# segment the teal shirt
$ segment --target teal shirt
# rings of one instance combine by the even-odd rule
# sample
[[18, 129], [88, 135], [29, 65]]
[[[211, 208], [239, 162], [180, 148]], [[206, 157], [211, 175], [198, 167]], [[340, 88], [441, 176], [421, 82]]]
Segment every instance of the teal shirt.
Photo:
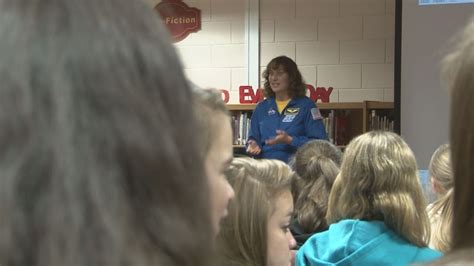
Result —
[[415, 263], [421, 263], [433, 261], [442, 256], [442, 253], [426, 247], [422, 248], [410, 243], [391, 230], [381, 221], [343, 220], [331, 225], [327, 231], [316, 234], [306, 241], [304, 245], [298, 251], [296, 257], [296, 266], [322, 265], [409, 265]]

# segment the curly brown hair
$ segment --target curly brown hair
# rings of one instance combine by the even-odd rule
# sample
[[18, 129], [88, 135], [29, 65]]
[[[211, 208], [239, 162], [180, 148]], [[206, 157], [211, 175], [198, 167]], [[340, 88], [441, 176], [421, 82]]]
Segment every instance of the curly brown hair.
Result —
[[306, 95], [306, 85], [298, 68], [295, 62], [290, 58], [286, 56], [279, 56], [272, 59], [268, 64], [263, 74], [263, 78], [265, 79], [264, 88], [264, 93], [266, 97], [275, 97], [275, 94], [271, 88], [270, 83], [268, 79], [271, 70], [276, 70], [282, 68], [289, 75], [289, 79], [290, 83], [288, 93], [290, 98], [297, 97], [301, 97]]

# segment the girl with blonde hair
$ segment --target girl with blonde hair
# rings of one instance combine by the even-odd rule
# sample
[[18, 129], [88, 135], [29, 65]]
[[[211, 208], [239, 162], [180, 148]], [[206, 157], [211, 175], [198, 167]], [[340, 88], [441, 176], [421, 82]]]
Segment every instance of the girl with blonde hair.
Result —
[[438, 199], [434, 203], [429, 205], [427, 209], [431, 225], [431, 234], [429, 246], [444, 253], [450, 250], [451, 242], [451, 223], [453, 214], [453, 210], [452, 206], [453, 202], [453, 178], [451, 169], [450, 148], [449, 144], [444, 144], [437, 149], [432, 156], [429, 166], [429, 173], [433, 191], [438, 195]]
[[293, 259], [293, 254], [291, 250], [296, 244], [294, 239], [289, 230], [289, 225], [293, 210], [293, 199], [290, 191], [291, 181], [294, 174], [286, 164], [280, 161], [267, 159], [259, 160], [248, 158], [235, 158], [226, 173], [227, 177], [235, 192], [235, 198], [229, 205], [229, 212], [227, 217], [223, 220], [220, 233], [217, 240], [217, 265], [234, 266], [238, 265], [253, 266], [287, 266], [291, 264]]
[[297, 265], [405, 265], [430, 261], [439, 258], [442, 254], [426, 247], [430, 229], [423, 193], [417, 171], [416, 160], [411, 150], [401, 137], [391, 132], [372, 131], [364, 134], [352, 140], [345, 150], [340, 172], [336, 179], [330, 194], [327, 216], [327, 220], [330, 225], [328, 231], [314, 235], [301, 247], [297, 255]]
[[293, 197], [296, 199], [295, 208], [295, 214], [290, 228], [299, 246], [303, 245], [306, 240], [315, 233], [326, 230], [328, 227], [325, 216], [326, 216], [329, 194], [339, 169], [342, 153], [336, 146], [329, 142], [324, 140], [313, 140], [300, 147], [290, 163], [297, 174], [295, 185], [302, 188], [295, 189]]

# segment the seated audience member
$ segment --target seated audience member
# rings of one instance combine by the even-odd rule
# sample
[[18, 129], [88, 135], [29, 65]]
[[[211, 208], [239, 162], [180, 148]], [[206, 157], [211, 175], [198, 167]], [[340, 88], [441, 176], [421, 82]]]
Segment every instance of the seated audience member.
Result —
[[432, 187], [438, 198], [434, 203], [429, 205], [427, 209], [431, 225], [431, 234], [429, 246], [444, 253], [450, 250], [451, 242], [451, 223], [453, 214], [452, 207], [453, 175], [452, 177], [450, 154], [450, 148], [448, 144], [444, 144], [437, 149], [432, 156], [429, 166], [429, 174]]
[[449, 82], [448, 84], [451, 94], [451, 151], [452, 167], [454, 179], [454, 190], [453, 211], [452, 242], [451, 251], [439, 261], [434, 264], [439, 265], [468, 265], [473, 263], [474, 259], [474, 239], [473, 235], [474, 229], [474, 170], [472, 163], [474, 160], [474, 113], [472, 109], [472, 105], [474, 98], [474, 18], [472, 18], [463, 31], [459, 38], [455, 40], [456, 45], [452, 52], [445, 57], [443, 64], [445, 76]]
[[427, 247], [427, 242], [430, 232], [429, 220], [425, 208], [425, 203], [420, 181], [417, 175], [417, 166], [413, 153], [400, 136], [390, 132], [372, 131], [355, 138], [346, 148], [341, 166], [341, 171], [335, 181], [329, 197], [329, 204], [326, 218], [330, 225], [327, 231], [316, 234], [306, 241], [297, 254], [297, 265], [406, 265], [431, 261], [443, 255]]
[[211, 204], [212, 222], [215, 234], [219, 233], [219, 227], [220, 221], [227, 213], [227, 207], [229, 200], [233, 198], [234, 192], [224, 174], [231, 162], [233, 157], [232, 134], [230, 115], [221, 97], [220, 91], [208, 89], [195, 88], [194, 91], [196, 112], [198, 120], [198, 124], [201, 136], [200, 145], [201, 151], [205, 160], [205, 168], [209, 179]]
[[289, 266], [292, 262], [294, 254], [292, 250], [296, 243], [289, 229], [289, 225], [293, 210], [293, 199], [290, 191], [291, 181], [294, 174], [286, 164], [280, 161], [267, 159], [257, 160], [250, 158], [235, 158], [226, 174], [235, 191], [235, 199], [230, 202], [228, 216], [223, 220], [221, 231], [217, 239], [217, 265], [236, 266]]
[[0, 227], [0, 266], [15, 266], [34, 265], [38, 266], [179, 265], [208, 265], [211, 247], [204, 244], [213, 241], [209, 205], [209, 187], [205, 176], [204, 161], [198, 150], [199, 135], [195, 132], [197, 127], [192, 108], [192, 94], [168, 35], [156, 13], [141, 1], [117, 0], [81, 0], [41, 1], [1, 0], [0, 5]]
[[298, 175], [295, 178], [298, 182], [297, 186], [301, 187], [293, 196], [296, 200], [294, 215], [290, 228], [299, 246], [303, 245], [308, 238], [315, 233], [327, 230], [328, 226], [325, 218], [327, 210], [328, 198], [335, 178], [338, 173], [341, 159], [341, 152], [336, 146], [325, 140], [312, 140], [299, 148], [291, 162], [292, 167]]

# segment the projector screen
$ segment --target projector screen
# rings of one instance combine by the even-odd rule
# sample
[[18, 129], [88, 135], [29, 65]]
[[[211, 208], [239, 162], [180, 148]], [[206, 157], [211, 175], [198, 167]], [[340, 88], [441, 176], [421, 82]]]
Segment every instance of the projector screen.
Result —
[[419, 0], [402, 0], [402, 18], [400, 92], [400, 130], [401, 134], [413, 150], [421, 169], [427, 169], [432, 154], [438, 146], [449, 141], [449, 94], [446, 88], [442, 85], [440, 77], [440, 60], [446, 53], [449, 41], [467, 22], [474, 13], [474, 4], [428, 5], [419, 5]]
[[432, 5], [449, 4], [457, 4], [470, 3], [474, 3], [474, 0], [419, 0], [419, 5]]

